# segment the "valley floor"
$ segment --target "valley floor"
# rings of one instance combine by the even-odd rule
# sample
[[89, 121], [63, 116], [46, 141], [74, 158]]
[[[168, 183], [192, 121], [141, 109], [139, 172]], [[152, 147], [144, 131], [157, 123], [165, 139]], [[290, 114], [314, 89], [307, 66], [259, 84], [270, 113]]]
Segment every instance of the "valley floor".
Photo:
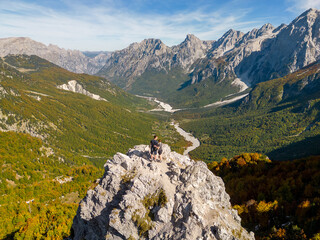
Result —
[[192, 145], [188, 147], [187, 148], [184, 152], [183, 155], [188, 155], [188, 153], [200, 146], [200, 141], [191, 134], [185, 131], [180, 127], [179, 128], [179, 124], [177, 123], [172, 122], [172, 123], [179, 134], [185, 138], [185, 140], [192, 143]]

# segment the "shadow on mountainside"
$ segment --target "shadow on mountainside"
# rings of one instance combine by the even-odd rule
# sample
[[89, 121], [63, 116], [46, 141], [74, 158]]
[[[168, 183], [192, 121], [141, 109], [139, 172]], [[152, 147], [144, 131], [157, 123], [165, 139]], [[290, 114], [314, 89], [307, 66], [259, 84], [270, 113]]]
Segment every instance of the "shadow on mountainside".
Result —
[[289, 160], [301, 158], [313, 155], [320, 155], [320, 135], [315, 136], [307, 138], [301, 141], [293, 143], [281, 148], [272, 151], [266, 154], [273, 160]]

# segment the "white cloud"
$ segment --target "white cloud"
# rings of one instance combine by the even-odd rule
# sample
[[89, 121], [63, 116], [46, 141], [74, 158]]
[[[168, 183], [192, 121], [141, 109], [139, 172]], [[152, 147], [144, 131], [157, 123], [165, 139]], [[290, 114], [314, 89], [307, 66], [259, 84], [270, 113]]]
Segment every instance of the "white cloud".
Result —
[[192, 11], [187, 11], [169, 15], [163, 14], [144, 14], [132, 12], [128, 9], [115, 7], [111, 4], [106, 4], [105, 6], [91, 7], [77, 3], [68, 2], [68, 10], [61, 11], [46, 8], [35, 4], [27, 3], [16, 0], [0, 2], [0, 37], [23, 36], [27, 36], [33, 39], [47, 44], [53, 43], [65, 48], [87, 50], [110, 50], [121, 49], [128, 46], [130, 43], [140, 41], [146, 38], [161, 38], [167, 45], [172, 45], [180, 43], [188, 33], [192, 33], [201, 38], [206, 40], [219, 38], [227, 30], [231, 28], [239, 30], [248, 30], [252, 28], [264, 24], [261, 22], [243, 20], [250, 10], [246, 9], [233, 9], [229, 5], [211, 12], [199, 8]]
[[290, 11], [296, 13], [301, 13], [301, 12], [311, 8], [315, 8], [320, 9], [320, 0], [288, 0], [288, 2], [290, 5], [291, 6], [287, 9]]

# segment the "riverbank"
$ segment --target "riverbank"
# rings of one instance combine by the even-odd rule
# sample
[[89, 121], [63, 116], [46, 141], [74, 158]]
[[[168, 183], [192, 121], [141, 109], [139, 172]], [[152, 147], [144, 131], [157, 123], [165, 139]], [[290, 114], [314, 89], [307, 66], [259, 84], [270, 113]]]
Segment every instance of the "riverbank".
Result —
[[200, 146], [200, 141], [191, 134], [185, 131], [180, 127], [179, 128], [179, 123], [175, 123], [174, 122], [170, 123], [172, 124], [180, 135], [184, 137], [186, 141], [190, 142], [193, 144], [190, 146], [186, 148], [183, 154], [184, 155], [188, 155], [189, 153], [190, 152]]

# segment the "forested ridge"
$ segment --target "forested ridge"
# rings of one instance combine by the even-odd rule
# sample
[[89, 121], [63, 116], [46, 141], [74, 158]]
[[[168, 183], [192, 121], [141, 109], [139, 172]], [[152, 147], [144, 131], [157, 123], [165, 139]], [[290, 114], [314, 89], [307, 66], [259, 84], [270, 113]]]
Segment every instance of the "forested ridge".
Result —
[[92, 165], [89, 161], [78, 159], [81, 164], [63, 162], [59, 157], [53, 155], [47, 156], [46, 150], [43, 146], [42, 141], [27, 134], [10, 132], [0, 132], [0, 155], [1, 175], [0, 184], [1, 188], [0, 211], [0, 239], [61, 239], [69, 235], [73, 217], [75, 214], [80, 199], [84, 197], [90, 185], [94, 185], [97, 177], [103, 175], [103, 169]]
[[[148, 144], [154, 134], [160, 134], [164, 141], [172, 145], [174, 150], [182, 152], [187, 143], [169, 124], [149, 114], [142, 113], [152, 108], [147, 101], [129, 94], [111, 84], [106, 80], [99, 77], [72, 73], [42, 59], [35, 56], [10, 56], [0, 59], [0, 169], [1, 173], [0, 182], [0, 239], [61, 239], [70, 235], [71, 225], [80, 201], [89, 189], [95, 187], [97, 179], [101, 177], [104, 171], [103, 166], [105, 162], [117, 152], [125, 152], [131, 147], [138, 144]], [[82, 85], [85, 89], [102, 97], [108, 101], [99, 101], [84, 95], [63, 90], [57, 88], [58, 85], [66, 83], [71, 80], [75, 80]]]
[[272, 161], [265, 156], [257, 153], [246, 153], [236, 156], [228, 160], [224, 157], [221, 162], [214, 162], [208, 163], [209, 169], [215, 174], [222, 177], [225, 183], [226, 190], [230, 196], [231, 203], [238, 212], [242, 220], [242, 225], [248, 229], [255, 232], [256, 239], [272, 240], [285, 239], [319, 239], [320, 233], [320, 156], [315, 156], [296, 160], [286, 161]]
[[320, 150], [319, 146], [320, 142], [320, 76], [319, 71], [320, 67], [320, 63], [314, 63], [307, 67], [281, 78], [272, 80], [258, 84], [250, 93], [248, 97], [236, 103], [219, 108], [188, 110], [175, 113], [175, 117], [181, 121], [181, 125], [186, 131], [190, 132], [201, 141], [201, 146], [191, 153], [193, 158], [208, 161], [219, 161], [224, 157], [230, 158], [238, 154], [245, 152], [258, 152], [266, 155], [275, 160], [284, 160], [295, 159], [312, 155], [320, 155]]

